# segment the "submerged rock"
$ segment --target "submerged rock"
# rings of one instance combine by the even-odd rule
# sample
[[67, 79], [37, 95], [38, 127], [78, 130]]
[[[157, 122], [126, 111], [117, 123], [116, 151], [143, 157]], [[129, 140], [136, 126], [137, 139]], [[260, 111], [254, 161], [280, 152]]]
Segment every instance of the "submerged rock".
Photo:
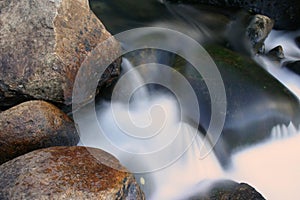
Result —
[[175, 2], [194, 3], [207, 4], [227, 8], [225, 7], [243, 8], [250, 11], [254, 13], [261, 14], [265, 15], [275, 20], [275, 28], [279, 29], [294, 30], [300, 28], [300, 2], [296, 0], [280, 1], [282, 0], [265, 0], [261, 1], [245, 0], [235, 0], [231, 1], [223, 0], [169, 0], [167, 1]]
[[96, 199], [132, 199], [143, 200], [144, 196], [133, 176], [125, 168], [121, 166], [118, 160], [109, 154], [101, 150], [92, 148], [80, 147], [53, 147], [32, 152], [14, 159], [0, 166], [0, 199], [4, 200], [9, 199]]
[[300, 75], [300, 60], [298, 61], [287, 62], [283, 63], [283, 67], [284, 67], [290, 70], [299, 75]]
[[189, 198], [187, 199], [194, 200], [265, 200], [265, 198], [251, 186], [245, 183], [238, 183], [233, 181], [227, 180], [221, 180], [223, 181], [218, 181], [214, 183], [209, 187], [208, 191], [205, 192], [205, 194], [202, 193]]
[[53, 146], [63, 146], [76, 145], [80, 141], [74, 124], [67, 115], [54, 106], [46, 102], [40, 101], [29, 101], [16, 106], [10, 109], [0, 113], [0, 164], [1, 164], [16, 157], [37, 149]]
[[[70, 105], [72, 100], [72, 91], [75, 78], [78, 70], [81, 64], [88, 54], [100, 43], [104, 41], [111, 36], [102, 24], [89, 8], [88, 0], [63, 0], [59, 1], [43, 0], [24, 1], [11, 0], [0, 3], [0, 27], [1, 37], [0, 44], [1, 48], [0, 61], [0, 102], [2, 107], [15, 105], [27, 99], [40, 99]], [[119, 43], [112, 39], [109, 43], [105, 43], [99, 56], [100, 60], [106, 60], [117, 55], [119, 48]], [[113, 76], [118, 74], [118, 61], [109, 67], [100, 81], [100, 85], [103, 84]], [[99, 64], [99, 68], [104, 67]]]

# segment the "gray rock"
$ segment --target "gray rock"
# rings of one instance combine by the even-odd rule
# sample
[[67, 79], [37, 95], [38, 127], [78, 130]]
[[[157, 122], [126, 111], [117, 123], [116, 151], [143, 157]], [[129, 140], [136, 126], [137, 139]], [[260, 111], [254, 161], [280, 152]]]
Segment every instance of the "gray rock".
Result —
[[109, 154], [99, 149], [80, 147], [77, 146], [73, 147], [54, 147], [38, 150], [24, 155], [7, 162], [0, 166], [0, 200], [17, 199], [30, 199], [34, 200], [59, 199], [74, 199], [83, 200], [88, 199], [95, 200], [114, 199], [143, 200], [144, 196], [133, 176], [120, 164], [118, 160]]
[[74, 124], [67, 115], [54, 106], [44, 101], [29, 101], [16, 106], [10, 109], [0, 113], [0, 164], [1, 164], [16, 157], [37, 149], [53, 146], [63, 146], [76, 145], [79, 140], [79, 135], [78, 135]]
[[[28, 99], [34, 99], [49, 100], [53, 102], [70, 105], [72, 101], [72, 91], [75, 78], [81, 64], [92, 49], [111, 36], [110, 34], [89, 8], [88, 0], [38, 0], [26, 1], [8, 0], [0, 3], [0, 44], [1, 48], [0, 61], [0, 102], [2, 106], [11, 106]], [[102, 60], [106, 60], [116, 55], [119, 50], [119, 42], [113, 41], [103, 47], [104, 51], [97, 57]], [[105, 74], [100, 81], [100, 85], [109, 80], [113, 75], [117, 75], [119, 70], [118, 61], [108, 68]]]

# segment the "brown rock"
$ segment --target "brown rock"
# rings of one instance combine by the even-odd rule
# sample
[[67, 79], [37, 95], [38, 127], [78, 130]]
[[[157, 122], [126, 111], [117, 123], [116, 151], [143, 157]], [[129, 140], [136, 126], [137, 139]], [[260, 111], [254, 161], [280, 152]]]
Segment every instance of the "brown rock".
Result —
[[[2, 106], [10, 106], [28, 99], [41, 99], [70, 105], [72, 100], [72, 90], [75, 78], [81, 64], [90, 52], [100, 43], [104, 41], [111, 36], [103, 25], [91, 11], [88, 4], [88, 0], [36, 0], [28, 1], [8, 0], [0, 3], [0, 45], [1, 49], [0, 60], [0, 102]], [[110, 42], [101, 47], [104, 49], [98, 56], [101, 60], [108, 60], [115, 57], [119, 50], [119, 44], [113, 38]], [[109, 66], [100, 81], [100, 85], [107, 81], [113, 76], [119, 73], [119, 66], [117, 62]], [[100, 65], [99, 68], [106, 67]]]
[[95, 199], [99, 200], [104, 199], [124, 199], [135, 200], [144, 199], [144, 196], [137, 184], [132, 174], [126, 171], [114, 157], [103, 151], [98, 149], [81, 147], [53, 147], [46, 149], [38, 150], [19, 157], [0, 166], [0, 199], [66, 199], [77, 199], [75, 200]]
[[76, 145], [80, 140], [73, 122], [71, 121], [69, 117], [54, 106], [46, 102], [40, 101], [30, 101], [21, 104], [10, 109], [0, 113], [0, 164], [16, 157], [37, 149], [53, 146], [63, 146]]

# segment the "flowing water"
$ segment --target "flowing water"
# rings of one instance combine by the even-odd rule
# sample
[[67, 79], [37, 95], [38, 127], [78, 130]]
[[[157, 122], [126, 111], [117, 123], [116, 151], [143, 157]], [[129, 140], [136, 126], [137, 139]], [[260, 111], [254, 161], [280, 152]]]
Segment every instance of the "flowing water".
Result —
[[[123, 75], [127, 74], [127, 78], [118, 89], [115, 97], [110, 101], [102, 100], [97, 103], [96, 110], [97, 122], [90, 120], [88, 114], [82, 118], [81, 137], [80, 145], [100, 148], [116, 156], [122, 164], [135, 174], [136, 178], [146, 195], [146, 199], [186, 199], [196, 193], [205, 192], [215, 180], [227, 178], [240, 182], [246, 182], [255, 188], [267, 199], [299, 199], [300, 175], [300, 138], [299, 131], [300, 127], [295, 127], [292, 122], [288, 126], [283, 123], [275, 126], [270, 131], [270, 137], [260, 143], [241, 148], [230, 155], [227, 159], [232, 160], [231, 168], [225, 169], [218, 160], [213, 151], [206, 156], [201, 155], [201, 148], [211, 148], [208, 144], [203, 142], [203, 134], [191, 124], [186, 123], [183, 118], [175, 96], [168, 90], [157, 90], [151, 86], [137, 87], [143, 85], [144, 79], [128, 59], [123, 58], [122, 67]], [[280, 68], [280, 63], [271, 61], [264, 57], [260, 57], [255, 59], [262, 64], [272, 75], [278, 79], [300, 99], [300, 77], [287, 70]], [[266, 42], [266, 50], [270, 49], [278, 44], [282, 44], [288, 60], [300, 59], [300, 50], [295, 45], [291, 38], [297, 33], [285, 33], [273, 31]], [[198, 37], [203, 41], [203, 35], [208, 34], [208, 29], [202, 27]], [[122, 94], [130, 93], [131, 98], [127, 101], [122, 99]], [[173, 26], [174, 23], [161, 22], [154, 23]], [[94, 133], [97, 126], [101, 126], [101, 132]], [[193, 30], [192, 35], [198, 32]], [[176, 25], [182, 28], [186, 26]], [[188, 8], [190, 15], [192, 11]]]

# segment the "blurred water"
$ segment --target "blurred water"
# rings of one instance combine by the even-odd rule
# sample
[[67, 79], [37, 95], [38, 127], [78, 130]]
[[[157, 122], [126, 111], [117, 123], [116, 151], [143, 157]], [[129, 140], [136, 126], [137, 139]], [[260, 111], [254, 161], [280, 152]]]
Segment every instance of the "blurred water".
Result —
[[[213, 151], [205, 159], [200, 159], [200, 149], [203, 144], [203, 138], [197, 129], [181, 121], [177, 103], [173, 96], [166, 93], [149, 93], [148, 88], [140, 88], [133, 94], [132, 101], [128, 104], [121, 101], [115, 102], [115, 110], [113, 111], [110, 103], [102, 101], [97, 107], [98, 125], [92, 124], [87, 117], [84, 130], [90, 130], [81, 135], [81, 145], [97, 147], [109, 152], [117, 157], [125, 167], [134, 173], [147, 198], [155, 200], [160, 199], [184, 199], [195, 193], [203, 192], [207, 189], [205, 184], [195, 190], [194, 186], [204, 181], [227, 178], [248, 183], [256, 188], [264, 196], [268, 199], [298, 199], [300, 184], [300, 142], [299, 127], [295, 127], [291, 122], [288, 126], [280, 124], [273, 127], [268, 140], [256, 145], [236, 151], [231, 158], [225, 159], [232, 159], [232, 167], [226, 171], [222, 169]], [[190, 6], [182, 5], [173, 5], [165, 6], [157, 1], [148, 1], [144, 6], [142, 1], [137, 2], [143, 12], [124, 13], [121, 5], [132, 7], [137, 6], [132, 0], [127, 5], [121, 4], [119, 6], [120, 1], [106, 1], [106, 13], [101, 17], [111, 32], [116, 33], [128, 28], [150, 25], [172, 28], [183, 32], [200, 41], [208, 40], [217, 41], [222, 38], [229, 20], [219, 16], [215, 18], [207, 13], [198, 16], [199, 12]], [[300, 77], [281, 67], [282, 62], [272, 61], [265, 57], [260, 56], [255, 58], [269, 72], [280, 81], [300, 99]], [[286, 60], [300, 60], [300, 51], [293, 39], [299, 32], [286, 32], [272, 31], [266, 42], [267, 51], [280, 44], [285, 52]], [[130, 92], [134, 86], [143, 84], [143, 79], [136, 73], [131, 73], [129, 81], [121, 91], [125, 93]], [[125, 72], [133, 69], [131, 63], [123, 59], [123, 68]], [[92, 132], [99, 124], [102, 128], [102, 134]], [[110, 9], [107, 5], [116, 6], [120, 13]], [[213, 28], [208, 24], [214, 24], [214, 20], [219, 21], [217, 27]], [[103, 143], [104, 138], [108, 140], [109, 144]], [[209, 19], [209, 23], [203, 23]]]

